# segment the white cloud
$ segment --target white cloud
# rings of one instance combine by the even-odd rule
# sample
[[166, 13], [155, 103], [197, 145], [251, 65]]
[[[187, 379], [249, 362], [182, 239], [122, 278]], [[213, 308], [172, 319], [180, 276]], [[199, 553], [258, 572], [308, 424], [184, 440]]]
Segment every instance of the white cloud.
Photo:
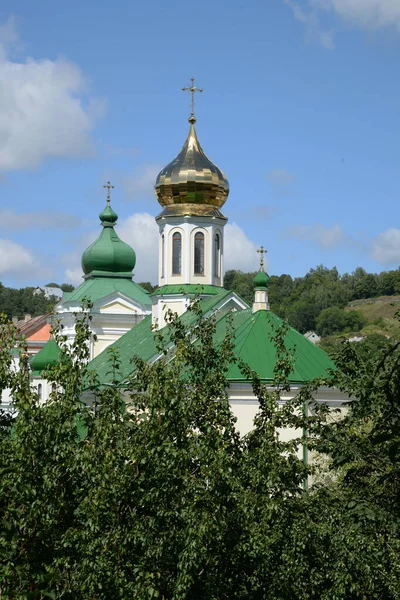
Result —
[[400, 265], [400, 229], [393, 228], [389, 228], [374, 238], [372, 242], [371, 253], [372, 258], [383, 265], [387, 266], [390, 265]]
[[[77, 267], [67, 268], [65, 272], [64, 278], [66, 283], [69, 283], [75, 286], [75, 287], [79, 285], [83, 282], [83, 272], [81, 267], [79, 266], [75, 266]], [[81, 261], [77, 257], [73, 257], [74, 262]]]
[[60, 213], [49, 211], [37, 212], [17, 213], [11, 210], [0, 210], [0, 229], [15, 230], [25, 230], [33, 228], [40, 229], [50, 229], [54, 228], [61, 229], [65, 229], [75, 227], [79, 224], [80, 219], [71, 215], [64, 213]]
[[305, 28], [305, 38], [308, 43], [316, 43], [328, 50], [334, 50], [334, 32], [333, 28], [327, 29], [322, 28], [317, 9], [313, 6], [314, 2], [310, 2], [308, 8], [302, 9], [295, 0], [283, 0], [292, 10], [295, 19], [303, 24]]
[[400, 0], [308, 0], [306, 6], [301, 7], [298, 0], [282, 0], [292, 9], [295, 19], [304, 24], [306, 40], [318, 43], [328, 50], [334, 49], [334, 41], [335, 29], [323, 27], [321, 23], [322, 18], [329, 12], [334, 14], [343, 22], [363, 29], [376, 30], [394, 27], [400, 34]]
[[36, 269], [38, 267], [38, 263], [31, 251], [23, 246], [10, 240], [0, 239], [0, 276], [5, 275], [4, 274], [16, 276], [21, 276], [29, 273], [32, 269]]
[[323, 4], [320, 0], [313, 0], [314, 4], [320, 7], [323, 5], [325, 9], [329, 8], [335, 11], [338, 16], [345, 20], [363, 28], [376, 29], [394, 26], [400, 31], [400, 4], [399, 0], [325, 0]]
[[55, 60], [27, 58], [22, 62], [10, 60], [8, 46], [17, 40], [13, 22], [9, 20], [0, 30], [0, 170], [6, 171], [20, 169], [33, 168], [49, 157], [79, 157], [91, 155], [95, 148], [90, 134], [96, 121], [104, 113], [104, 103], [97, 99], [88, 97], [86, 91], [86, 79], [78, 66], [64, 59]]
[[117, 231], [120, 237], [134, 248], [136, 255], [136, 265], [134, 271], [134, 278], [136, 282], [145, 281], [149, 281], [155, 284], [158, 280], [158, 248], [159, 240], [158, 227], [153, 216], [147, 213], [136, 213], [126, 219], [121, 221], [118, 227]]
[[134, 174], [122, 178], [121, 184], [127, 197], [132, 200], [139, 200], [154, 195], [154, 187], [157, 176], [162, 167], [156, 164], [145, 164], [137, 167]]
[[292, 228], [288, 233], [289, 237], [293, 237], [298, 239], [315, 243], [320, 248], [324, 250], [335, 247], [347, 241], [343, 230], [340, 225], [336, 224], [330, 227], [326, 227], [321, 224], [316, 224], [307, 226], [303, 225], [298, 225]]
[[226, 271], [232, 269], [237, 270], [241, 270], [246, 272], [251, 271], [257, 271], [259, 262], [257, 252], [257, 247], [254, 242], [251, 241], [240, 227], [235, 223], [225, 225], [224, 257], [225, 269]]

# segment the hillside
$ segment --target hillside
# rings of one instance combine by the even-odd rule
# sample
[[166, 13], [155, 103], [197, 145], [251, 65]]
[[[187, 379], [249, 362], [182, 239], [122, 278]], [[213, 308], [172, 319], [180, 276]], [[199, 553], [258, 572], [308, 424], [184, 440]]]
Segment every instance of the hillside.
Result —
[[396, 311], [400, 311], [400, 295], [393, 295], [391, 296], [382, 296], [373, 298], [353, 300], [345, 307], [345, 311], [356, 310], [360, 312], [364, 315], [368, 322], [362, 329], [363, 334], [368, 335], [378, 333], [387, 336], [400, 337], [400, 323], [395, 317]]

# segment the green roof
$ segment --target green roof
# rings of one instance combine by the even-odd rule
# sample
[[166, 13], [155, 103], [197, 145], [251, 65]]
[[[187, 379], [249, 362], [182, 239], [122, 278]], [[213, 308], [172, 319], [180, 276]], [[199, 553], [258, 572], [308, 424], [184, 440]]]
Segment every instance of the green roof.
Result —
[[[232, 312], [234, 335], [235, 354], [257, 372], [262, 381], [269, 382], [273, 380], [276, 357], [275, 345], [271, 338], [282, 323], [281, 319], [270, 311], [259, 311], [253, 314], [250, 309]], [[285, 340], [288, 349], [295, 349], [296, 358], [294, 368], [289, 378], [292, 384], [302, 384], [314, 378], [326, 376], [329, 370], [335, 368], [334, 364], [323, 350], [310, 342], [301, 334], [290, 327]], [[151, 326], [151, 316], [148, 316], [111, 346], [118, 352], [121, 363], [120, 378], [121, 383], [134, 372], [132, 357], [137, 356], [148, 362], [157, 356], [155, 335]], [[107, 349], [89, 363], [89, 369], [97, 372], [101, 383], [107, 383], [111, 377]], [[202, 314], [209, 314], [225, 298], [232, 292], [220, 289], [221, 293], [201, 301]], [[224, 314], [217, 322], [215, 338], [216, 344], [221, 344], [226, 332], [228, 315]], [[237, 365], [232, 363], [226, 376], [230, 382], [246, 382]], [[179, 319], [188, 326], [195, 321], [196, 316], [190, 311], [183, 314]], [[163, 330], [168, 342], [168, 325]], [[214, 315], [218, 320], [218, 311]]]
[[[133, 373], [132, 357], [137, 356], [141, 358], [145, 361], [149, 361], [157, 355], [157, 344], [155, 334], [152, 328], [152, 319], [150, 314], [141, 321], [129, 331], [112, 344], [112, 348], [118, 352], [121, 363], [120, 376], [120, 381], [123, 381]], [[89, 363], [88, 368], [93, 371], [97, 371], [100, 383], [106, 383], [110, 376], [110, 369], [107, 348]], [[201, 301], [201, 306], [203, 314], [207, 314], [225, 298], [231, 294], [231, 292], [219, 288], [220, 292], [219, 294]], [[185, 324], [189, 325], [195, 321], [196, 317], [193, 312], [187, 310], [180, 318]], [[168, 341], [168, 326], [162, 329]]]
[[49, 367], [57, 364], [61, 352], [60, 348], [54, 339], [49, 339], [44, 346], [32, 359], [30, 363], [31, 368], [33, 376], [39, 376], [41, 372]]
[[147, 291], [130, 279], [115, 277], [93, 277], [86, 280], [72, 292], [68, 296], [64, 301], [71, 302], [80, 302], [87, 297], [90, 301], [94, 302], [115, 292], [119, 292], [139, 303], [143, 305], [151, 306], [151, 300]]
[[[282, 319], [269, 310], [261, 310], [254, 313], [249, 309], [232, 313], [233, 324], [235, 339], [234, 338], [235, 355], [251, 367], [258, 375], [263, 382], [271, 382], [274, 377], [274, 369], [277, 357], [275, 345], [272, 338], [282, 324]], [[289, 377], [290, 384], [302, 384], [312, 379], [326, 376], [329, 370], [336, 368], [326, 352], [308, 340], [293, 328], [289, 328], [285, 338], [285, 345], [288, 350], [294, 350], [295, 356], [295, 361], [293, 370]], [[229, 367], [227, 377], [230, 382], [247, 382], [236, 363]], [[217, 344], [221, 343], [225, 335], [227, 323], [227, 314], [216, 324], [216, 336], [215, 340]]]
[[158, 288], [151, 294], [155, 296], [177, 294], [210, 295], [215, 295], [220, 293], [223, 288], [216, 286], [212, 285], [192, 284], [174, 284], [172, 285], [165, 285]]

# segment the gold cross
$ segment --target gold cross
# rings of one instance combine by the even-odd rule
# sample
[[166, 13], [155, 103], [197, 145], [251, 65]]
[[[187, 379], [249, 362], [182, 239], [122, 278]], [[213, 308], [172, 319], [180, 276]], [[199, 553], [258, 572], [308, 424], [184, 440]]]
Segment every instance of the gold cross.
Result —
[[103, 186], [104, 189], [105, 187], [108, 191], [107, 192], [107, 203], [110, 204], [111, 200], [111, 189], [115, 189], [114, 188], [113, 184], [112, 186], [109, 180], [106, 185]]
[[266, 251], [262, 245], [258, 250], [257, 248], [257, 252], [260, 253], [260, 271], [264, 270], [264, 254], [268, 253], [267, 252], [267, 249]]
[[195, 78], [190, 78], [191, 83], [189, 87], [184, 87], [183, 86], [182, 91], [188, 91], [191, 95], [191, 116], [194, 116], [194, 107], [195, 101], [194, 97], [196, 92], [203, 92], [203, 88], [200, 88], [194, 85]]

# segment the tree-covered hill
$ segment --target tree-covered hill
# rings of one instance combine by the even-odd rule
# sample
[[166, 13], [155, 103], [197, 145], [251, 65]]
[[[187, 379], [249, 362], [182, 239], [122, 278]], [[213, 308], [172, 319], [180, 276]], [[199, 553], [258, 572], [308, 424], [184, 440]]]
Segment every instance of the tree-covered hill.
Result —
[[[292, 278], [289, 274], [272, 275], [270, 280], [269, 295], [272, 310], [282, 317], [287, 319], [291, 325], [303, 333], [309, 330], [315, 330], [323, 336], [346, 330], [351, 331], [359, 331], [374, 321], [378, 322], [377, 326], [373, 332], [391, 334], [394, 310], [390, 309], [392, 313], [389, 321], [379, 321], [384, 316], [376, 313], [376, 309], [366, 308], [375, 303], [367, 301], [384, 296], [389, 299], [377, 303], [378, 306], [390, 306], [392, 296], [394, 305], [400, 293], [400, 269], [372, 274], [359, 267], [353, 273], [340, 275], [336, 268], [329, 269], [321, 265], [312, 269], [303, 277]], [[231, 270], [225, 274], [224, 287], [234, 290], [242, 296], [247, 302], [252, 303], [254, 293], [252, 281], [256, 273], [246, 273]], [[385, 326], [379, 329], [379, 323]]]
[[[26, 287], [18, 289], [6, 287], [0, 282], [0, 313], [5, 313], [9, 318], [16, 317], [21, 320], [27, 314], [31, 315], [32, 317], [48, 313], [57, 302], [57, 298], [47, 298], [42, 292], [34, 293], [35, 287]], [[74, 288], [68, 284], [64, 284], [60, 285], [51, 283], [51, 287], [59, 287], [64, 291], [69, 291]]]

